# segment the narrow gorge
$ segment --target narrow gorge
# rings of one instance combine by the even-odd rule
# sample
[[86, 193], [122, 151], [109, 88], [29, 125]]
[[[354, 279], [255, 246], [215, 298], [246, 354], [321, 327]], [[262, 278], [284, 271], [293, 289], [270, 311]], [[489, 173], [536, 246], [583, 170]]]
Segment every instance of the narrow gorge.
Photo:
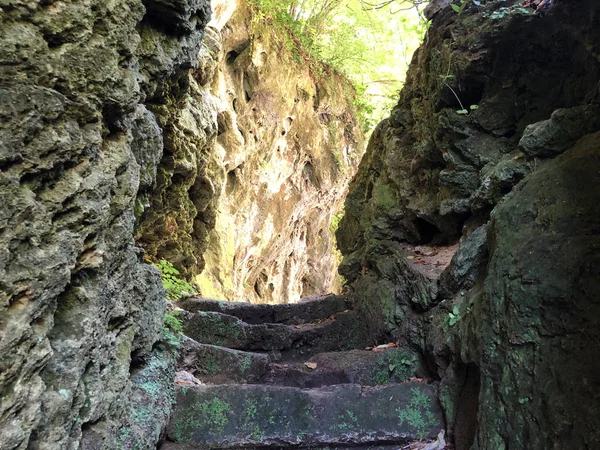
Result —
[[[476, 0], [390, 2], [387, 6], [416, 7], [429, 23], [392, 108], [365, 140], [364, 88], [302, 48], [310, 44], [301, 32], [309, 3], [328, 7], [340, 3], [206, 0], [1, 0], [0, 5], [0, 375], [0, 450], [253, 449], [572, 450], [596, 449], [600, 444], [600, 89], [600, 5], [592, 0]], [[334, 26], [347, 18], [340, 10], [326, 19]]]

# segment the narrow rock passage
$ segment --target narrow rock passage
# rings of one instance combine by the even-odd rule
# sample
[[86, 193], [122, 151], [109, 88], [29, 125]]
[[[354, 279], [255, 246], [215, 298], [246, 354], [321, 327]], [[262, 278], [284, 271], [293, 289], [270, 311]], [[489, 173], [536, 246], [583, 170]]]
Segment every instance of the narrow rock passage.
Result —
[[445, 426], [437, 395], [437, 385], [414, 377], [421, 370], [419, 356], [410, 349], [390, 344], [364, 350], [369, 343], [356, 313], [349, 308], [344, 297], [331, 295], [302, 301], [297, 304], [274, 305], [222, 302], [199, 298], [182, 300], [185, 335], [177, 380], [177, 403], [161, 450], [257, 448], [409, 448], [411, 442], [435, 439]]

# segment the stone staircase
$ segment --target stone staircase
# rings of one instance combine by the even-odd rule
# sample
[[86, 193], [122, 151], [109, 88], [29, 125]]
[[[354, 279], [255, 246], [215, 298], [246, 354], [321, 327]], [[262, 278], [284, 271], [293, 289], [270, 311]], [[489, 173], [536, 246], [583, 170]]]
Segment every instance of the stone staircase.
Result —
[[391, 449], [410, 448], [409, 443], [435, 439], [444, 427], [443, 416], [437, 400], [437, 386], [414, 378], [420, 367], [419, 357], [409, 349], [389, 345], [363, 350], [370, 344], [358, 315], [349, 310], [344, 297], [330, 295], [287, 305], [257, 305], [192, 298], [182, 301], [185, 333], [177, 385], [177, 401], [162, 450], [258, 448], [307, 448], [332, 449], [338, 448]]

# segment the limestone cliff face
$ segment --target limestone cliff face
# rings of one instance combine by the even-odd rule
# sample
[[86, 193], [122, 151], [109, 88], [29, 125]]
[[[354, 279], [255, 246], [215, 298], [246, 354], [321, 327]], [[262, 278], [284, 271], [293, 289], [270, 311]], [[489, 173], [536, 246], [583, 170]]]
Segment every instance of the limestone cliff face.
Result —
[[[141, 213], [156, 176], [156, 167], [168, 142], [171, 120], [165, 109], [174, 115], [187, 98], [187, 72], [196, 63], [204, 26], [210, 15], [209, 5], [200, 0], [179, 1], [130, 0], [70, 2], [14, 1], [2, 3], [0, 18], [0, 196], [3, 202], [0, 216], [0, 449], [134, 448], [151, 448], [159, 438], [160, 424], [149, 430], [150, 413], [145, 425], [118, 430], [130, 416], [131, 378], [141, 369], [148, 369], [140, 358], [149, 354], [160, 335], [165, 302], [157, 270], [141, 262], [142, 251], [133, 244], [134, 209]], [[160, 404], [165, 391], [154, 390], [154, 405]], [[152, 414], [168, 414], [169, 402], [164, 401], [163, 410]], [[132, 356], [138, 357], [142, 365], [131, 366]]]
[[338, 237], [344, 256], [340, 273], [353, 282], [354, 301], [367, 318], [374, 335], [390, 335], [416, 346], [430, 363], [431, 375], [441, 381], [441, 396], [449, 428], [458, 449], [557, 448], [593, 448], [598, 441], [599, 404], [589, 381], [599, 370], [598, 257], [598, 133], [600, 129], [598, 3], [562, 1], [541, 15], [521, 8], [514, 2], [487, 2], [480, 8], [470, 7], [459, 16], [446, 6], [436, 14], [424, 45], [415, 55], [398, 105], [374, 133], [349, 194]]
[[[215, 15], [207, 31], [201, 55], [202, 64], [195, 73], [185, 117], [181, 116], [167, 138], [166, 152], [160, 167], [158, 187], [151, 196], [152, 206], [142, 220], [138, 241], [153, 257], [169, 259], [190, 277], [194, 276], [203, 296], [226, 299], [240, 299], [261, 303], [284, 303], [297, 301], [299, 297], [332, 291], [336, 268], [335, 245], [330, 227], [333, 216], [339, 209], [350, 178], [355, 171], [362, 151], [362, 133], [355, 120], [353, 88], [344, 77], [326, 68], [318, 75], [305, 64], [294, 61], [291, 54], [275, 36], [272, 28], [252, 21], [254, 13], [246, 2], [214, 2]], [[210, 110], [210, 120], [198, 122], [194, 117], [207, 117], [201, 110]]]
[[198, 279], [203, 294], [245, 299], [256, 302], [293, 302], [304, 296], [331, 291], [335, 272], [334, 242], [330, 228], [332, 215], [339, 210], [350, 176], [355, 172], [362, 150], [361, 131], [354, 118], [353, 88], [342, 75], [332, 72], [316, 75], [285, 52], [268, 27], [251, 29], [252, 12], [242, 1], [232, 17], [218, 33], [221, 43], [216, 76], [212, 84], [212, 92], [218, 99], [219, 129], [216, 148], [226, 172], [214, 230], [209, 235], [205, 269]]

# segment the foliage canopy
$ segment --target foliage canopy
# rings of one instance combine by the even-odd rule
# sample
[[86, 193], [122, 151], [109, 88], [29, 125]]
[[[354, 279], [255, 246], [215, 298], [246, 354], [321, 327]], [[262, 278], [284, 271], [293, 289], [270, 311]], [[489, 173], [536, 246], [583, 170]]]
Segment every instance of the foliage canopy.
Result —
[[397, 92], [402, 86], [405, 74], [413, 52], [421, 41], [427, 26], [421, 16], [419, 6], [422, 2], [417, 0], [403, 1], [388, 1], [381, 3], [370, 3], [365, 0], [249, 0], [254, 7], [253, 22], [255, 26], [268, 25], [282, 44], [282, 49], [296, 61], [310, 64], [312, 71], [318, 76], [322, 75], [324, 70], [323, 62], [346, 75], [357, 88], [357, 104], [366, 129], [370, 129], [386, 114], [397, 99]]

